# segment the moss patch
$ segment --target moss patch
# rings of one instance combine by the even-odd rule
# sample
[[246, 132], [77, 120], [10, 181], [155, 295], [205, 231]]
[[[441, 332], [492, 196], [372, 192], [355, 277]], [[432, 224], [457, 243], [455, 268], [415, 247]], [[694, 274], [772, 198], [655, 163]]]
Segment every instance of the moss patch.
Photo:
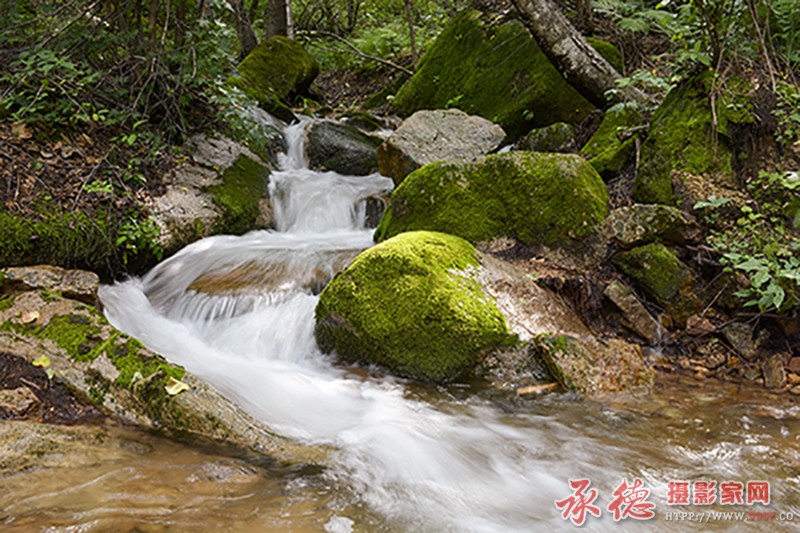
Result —
[[[578, 122], [594, 107], [567, 83], [537, 45], [523, 25], [517, 21], [495, 25], [485, 22], [480, 11], [467, 9], [453, 19], [421, 59], [416, 73], [398, 92], [393, 104], [399, 114], [407, 116], [420, 109], [439, 109], [457, 107], [470, 114], [479, 115], [501, 125], [510, 137], [518, 137], [532, 127], [543, 126], [556, 122]], [[614, 46], [593, 44], [601, 54], [609, 54]], [[618, 62], [619, 51], [606, 58], [613, 62]]]
[[384, 240], [405, 231], [428, 230], [446, 232], [476, 242], [499, 236], [514, 237], [525, 243], [557, 245], [592, 234], [608, 213], [608, 194], [606, 186], [593, 168], [577, 155], [514, 152], [487, 156], [473, 161], [454, 161], [429, 164], [410, 174], [392, 194], [390, 205], [376, 229], [376, 240]]
[[313, 57], [305, 51], [299, 43], [286, 37], [276, 36], [258, 45], [238, 66], [239, 75], [230, 78], [229, 83], [241, 88], [247, 95], [259, 102], [261, 107], [281, 118], [294, 118], [293, 113], [286, 106], [294, 95], [306, 94], [312, 82], [319, 72], [319, 66]]
[[260, 215], [259, 200], [268, 197], [269, 169], [246, 156], [240, 156], [221, 176], [222, 184], [209, 187], [205, 190], [212, 194], [214, 203], [221, 208], [223, 215], [218, 227], [214, 229], [221, 233], [242, 234], [255, 228], [256, 222]]
[[400, 375], [431, 382], [450, 382], [468, 374], [488, 351], [513, 341], [503, 316], [472, 275], [478, 264], [475, 249], [467, 242], [454, 236], [430, 232], [410, 232], [382, 243], [360, 254], [347, 269], [335, 277], [322, 293], [316, 309], [316, 339], [325, 352], [335, 351], [345, 359], [381, 365]]
[[702, 302], [697, 293], [696, 278], [690, 268], [678, 258], [674, 252], [662, 244], [654, 243], [616, 254], [612, 262], [634, 281], [636, 285], [662, 305], [679, 321], [684, 321], [702, 307]]
[[754, 116], [749, 112], [750, 106], [745, 95], [746, 87], [742, 82], [733, 82], [729, 84], [733, 90], [725, 90], [716, 100], [716, 129], [709, 96], [711, 89], [712, 73], [708, 72], [688, 79], [669, 93], [653, 117], [647, 138], [642, 146], [641, 159], [634, 186], [634, 199], [640, 203], [656, 203], [672, 205], [677, 202], [672, 185], [673, 170], [684, 171], [694, 175], [713, 174], [732, 176], [732, 154], [728, 137], [730, 124], [752, 122]]
[[606, 113], [600, 126], [593, 136], [584, 146], [580, 152], [598, 172], [604, 178], [612, 177], [620, 171], [631, 155], [635, 147], [635, 136], [630, 135], [625, 138], [621, 137], [626, 131], [644, 123], [644, 118], [636, 108], [630, 105], [620, 104], [609, 109]]

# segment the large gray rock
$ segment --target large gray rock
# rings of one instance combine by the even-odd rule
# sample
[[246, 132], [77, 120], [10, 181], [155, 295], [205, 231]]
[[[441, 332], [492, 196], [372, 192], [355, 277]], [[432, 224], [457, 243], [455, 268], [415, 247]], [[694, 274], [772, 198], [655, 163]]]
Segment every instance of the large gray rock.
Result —
[[446, 110], [425, 110], [416, 112], [403, 123], [378, 149], [378, 166], [381, 174], [390, 177], [398, 184], [409, 174], [416, 169], [433, 162], [454, 159], [471, 159], [492, 152], [499, 147], [506, 135], [501, 127], [481, 117], [468, 115], [456, 108]]
[[[116, 330], [94, 309], [76, 301], [58, 297], [53, 294], [30, 291], [17, 295], [0, 314], [0, 351], [35, 362], [50, 371], [53, 378], [64, 384], [79, 396], [90, 401], [102, 411], [126, 423], [204, 441], [213, 441], [293, 463], [320, 462], [323, 458], [321, 451], [300, 446], [275, 434], [207, 385], [181, 368], [170, 364], [135, 340]], [[179, 393], [171, 387], [182, 382], [187, 387]]]
[[365, 134], [356, 127], [330, 121], [318, 121], [311, 124], [307, 132], [306, 152], [310, 166], [318, 170], [332, 170], [344, 175], [365, 175], [377, 172], [378, 168], [377, 157], [377, 148], [383, 142], [381, 138]]

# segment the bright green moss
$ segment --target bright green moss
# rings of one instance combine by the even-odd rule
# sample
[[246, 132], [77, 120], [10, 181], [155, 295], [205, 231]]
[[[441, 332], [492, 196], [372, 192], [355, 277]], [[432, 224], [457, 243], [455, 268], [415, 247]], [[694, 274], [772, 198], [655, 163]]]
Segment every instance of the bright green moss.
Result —
[[[657, 203], [671, 205], [677, 203], [672, 184], [672, 170], [684, 171], [694, 175], [711, 174], [732, 175], [732, 154], [728, 136], [730, 123], [752, 122], [753, 118], [745, 96], [720, 96], [716, 101], [716, 118], [712, 110], [710, 97], [712, 73], [708, 72], [688, 79], [670, 92], [652, 118], [648, 135], [642, 146], [641, 159], [633, 190], [634, 199], [640, 203]], [[744, 89], [741, 83], [733, 84], [741, 93]]]
[[619, 137], [626, 131], [644, 123], [644, 118], [633, 105], [615, 105], [607, 111], [600, 126], [593, 136], [583, 147], [580, 152], [598, 172], [602, 177], [611, 177], [619, 172], [627, 161], [635, 148], [635, 136], [630, 135], [624, 140]]
[[15, 300], [15, 296], [11, 295], [3, 296], [0, 300], [0, 312], [5, 311], [13, 306]]
[[142, 380], [152, 376], [159, 376], [158, 383], [165, 383], [171, 377], [181, 379], [186, 371], [181, 367], [171, 365], [165, 361], [147, 354], [145, 347], [138, 340], [125, 337], [114, 339], [114, 344], [109, 346], [107, 354], [114, 365], [120, 373], [115, 381], [116, 385], [126, 388], [132, 388], [140, 375]]
[[[583, 118], [593, 109], [592, 105], [567, 83], [541, 50], [521, 23], [516, 21], [493, 25], [484, 22], [480, 12], [469, 8], [454, 18], [421, 59], [415, 74], [398, 92], [393, 104], [398, 113], [407, 116], [420, 109], [438, 109], [457, 107], [470, 114], [479, 115], [501, 125], [511, 138], [518, 137], [533, 127], [559, 122], [575, 123]], [[606, 44], [597, 51], [605, 53], [614, 48]]]
[[700, 309], [702, 303], [698, 297], [695, 276], [689, 267], [681, 261], [672, 250], [659, 243], [651, 243], [616, 255], [612, 262], [634, 281], [636, 285], [668, 310], [672, 316], [681, 321]]
[[304, 50], [300, 44], [293, 40], [280, 36], [276, 36], [258, 45], [238, 66], [239, 75], [230, 78], [228, 82], [243, 90], [246, 94], [257, 101], [266, 110], [283, 119], [295, 117], [286, 104], [293, 95], [306, 93], [319, 71], [319, 67], [314, 58]]
[[73, 359], [77, 361], [92, 361], [105, 351], [112, 339], [102, 340], [100, 336], [101, 330], [93, 323], [93, 319], [81, 314], [72, 314], [53, 317], [48, 324], [41, 329], [37, 336], [44, 338], [51, 339]]
[[254, 229], [260, 213], [259, 201], [268, 196], [269, 169], [245, 156], [240, 156], [221, 176], [222, 184], [207, 188], [207, 192], [212, 193], [214, 203], [221, 208], [223, 216], [216, 231], [226, 233], [241, 234]]
[[346, 270], [335, 277], [322, 293], [316, 309], [316, 337], [321, 348], [327, 352], [335, 350], [344, 359], [381, 365], [400, 375], [431, 382], [451, 381], [467, 375], [489, 350], [512, 341], [504, 320], [492, 299], [484, 293], [472, 274], [478, 263], [475, 250], [469, 243], [457, 237], [434, 232], [410, 232], [382, 243], [360, 254]]
[[390, 204], [376, 230], [376, 240], [381, 241], [406, 231], [419, 230], [439, 231], [460, 236], [473, 243], [498, 236], [514, 237], [525, 243], [557, 245], [592, 234], [608, 213], [608, 197], [607, 188], [597, 173], [580, 157], [575, 155], [526, 152], [512, 152], [488, 156], [472, 161], [452, 161], [429, 164], [410, 174], [393, 193]]

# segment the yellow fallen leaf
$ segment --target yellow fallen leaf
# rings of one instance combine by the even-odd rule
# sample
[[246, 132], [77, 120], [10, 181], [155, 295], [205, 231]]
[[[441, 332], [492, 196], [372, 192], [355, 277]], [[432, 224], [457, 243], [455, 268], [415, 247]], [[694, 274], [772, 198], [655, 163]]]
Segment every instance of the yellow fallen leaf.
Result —
[[32, 323], [38, 320], [40, 316], [39, 312], [34, 310], [35, 311], [24, 312], [21, 318], [21, 322], [24, 324]]
[[32, 362], [33, 366], [45, 368], [49, 367], [51, 363], [50, 360], [47, 355], [43, 355], [36, 359]]
[[171, 395], [176, 395], [190, 388], [187, 384], [176, 379], [172, 377], [170, 377], [165, 387], [166, 392]]
[[28, 139], [32, 137], [32, 133], [25, 123], [16, 123], [12, 125], [11, 130], [14, 135], [20, 139]]

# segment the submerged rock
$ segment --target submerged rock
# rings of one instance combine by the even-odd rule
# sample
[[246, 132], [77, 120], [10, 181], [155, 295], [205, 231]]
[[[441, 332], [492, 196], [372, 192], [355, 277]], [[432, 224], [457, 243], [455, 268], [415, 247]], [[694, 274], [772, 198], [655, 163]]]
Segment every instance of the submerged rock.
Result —
[[483, 157], [468, 161], [452, 161], [429, 164], [411, 174], [392, 194], [390, 204], [376, 231], [376, 240], [384, 240], [405, 231], [420, 230], [440, 231], [460, 236], [474, 243], [501, 236], [513, 237], [526, 244], [539, 244], [560, 247], [593, 234], [608, 212], [608, 194], [606, 186], [594, 169], [579, 156], [567, 154], [546, 154], [530, 152], [511, 152]]
[[365, 175], [377, 172], [378, 168], [377, 155], [377, 148], [383, 142], [381, 138], [365, 134], [356, 127], [330, 121], [316, 121], [309, 127], [305, 149], [311, 168], [319, 170], [332, 170], [344, 175]]
[[471, 159], [491, 152], [498, 148], [505, 137], [505, 133], [502, 128], [483, 118], [469, 115], [457, 109], [448, 110], [418, 111], [405, 121], [378, 149], [378, 164], [381, 174], [392, 178], [396, 184], [401, 183], [408, 174], [429, 163], [453, 159]]
[[686, 264], [681, 261], [673, 251], [662, 244], [653, 243], [617, 254], [613, 259], [614, 264], [633, 280], [638, 286], [667, 310], [677, 321], [684, 322], [702, 308], [702, 300], [698, 295], [699, 288], [695, 274]]
[[428, 382], [447, 382], [466, 376], [489, 350], [513, 341], [504, 320], [493, 301], [482, 289], [476, 278], [478, 263], [476, 251], [469, 243], [457, 237], [433, 232], [409, 232], [380, 244], [361, 253], [346, 270], [336, 276], [321, 294], [315, 313], [316, 321], [315, 336], [324, 352], [336, 351], [343, 359], [381, 365], [400, 375]]
[[281, 36], [275, 36], [257, 46], [238, 66], [238, 75], [230, 78], [229, 82], [243, 90], [247, 95], [256, 100], [263, 109], [277, 117], [288, 122], [294, 119], [294, 115], [287, 105], [293, 96], [306, 94], [320, 70], [316, 61], [297, 41]]
[[[137, 341], [116, 330], [94, 309], [79, 302], [61, 297], [53, 293], [26, 292], [12, 297], [11, 302], [0, 313], [0, 351], [23, 358], [48, 370], [53, 378], [104, 412], [126, 423], [196, 439], [213, 441], [291, 462], [321, 460], [318, 450], [306, 449], [274, 434], [239, 408], [182, 368], [169, 363]], [[171, 388], [177, 381], [185, 384], [187, 389], [175, 395], [176, 388]]]
[[[421, 109], [439, 109], [455, 107], [500, 124], [509, 136], [516, 138], [533, 127], [544, 126], [557, 122], [575, 123], [581, 120], [593, 109], [592, 105], [567, 83], [541, 50], [521, 22], [513, 21], [496, 25], [484, 20], [484, 16], [476, 10], [468, 9], [453, 18], [419, 62], [416, 73], [397, 93], [393, 105], [400, 115], [408, 116]], [[593, 40], [592, 45], [621, 71], [621, 58], [618, 51], [606, 42]]]

